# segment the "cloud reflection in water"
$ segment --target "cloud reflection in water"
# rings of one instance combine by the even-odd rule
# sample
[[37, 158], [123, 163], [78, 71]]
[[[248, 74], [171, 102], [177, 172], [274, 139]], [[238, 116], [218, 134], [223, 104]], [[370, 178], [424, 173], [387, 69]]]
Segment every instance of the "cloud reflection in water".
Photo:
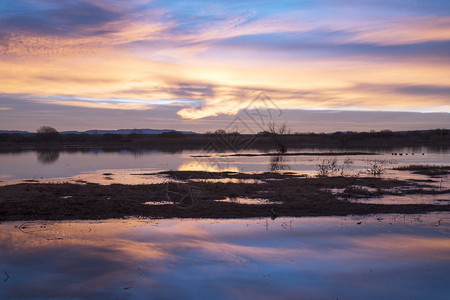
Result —
[[450, 290], [444, 279], [450, 269], [450, 241], [448, 237], [450, 216], [444, 213], [408, 216], [389, 215], [362, 217], [285, 218], [274, 221], [263, 219], [229, 220], [113, 220], [101, 222], [83, 221], [45, 223], [41, 222], [28, 222], [18, 231], [23, 222], [0, 224], [0, 241], [3, 246], [0, 251], [0, 267], [11, 275], [0, 291], [0, 299], [47, 299], [51, 298], [90, 299], [140, 299], [144, 298], [167, 299], [181, 298], [186, 299], [272, 299], [276, 297], [295, 299], [302, 297], [309, 299], [396, 298], [423, 298], [444, 299]]

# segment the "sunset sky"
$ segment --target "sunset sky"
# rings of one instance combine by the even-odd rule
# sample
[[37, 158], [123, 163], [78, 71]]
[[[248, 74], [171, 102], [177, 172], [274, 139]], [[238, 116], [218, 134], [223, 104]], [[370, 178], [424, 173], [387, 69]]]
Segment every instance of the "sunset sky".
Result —
[[201, 132], [227, 127], [262, 91], [278, 109], [277, 119], [288, 123], [293, 132], [333, 132], [339, 130], [394, 130], [450, 128], [450, 0], [411, 0], [245, 1], [192, 1], [36, 0], [0, 0], [0, 129], [35, 131], [40, 125], [49, 125], [61, 130], [111, 129], [126, 128], [168, 128]]

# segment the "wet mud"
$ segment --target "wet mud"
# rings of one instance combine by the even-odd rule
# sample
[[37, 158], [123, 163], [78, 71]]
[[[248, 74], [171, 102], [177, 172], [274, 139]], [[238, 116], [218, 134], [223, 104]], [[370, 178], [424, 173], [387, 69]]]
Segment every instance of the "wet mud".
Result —
[[[119, 184], [103, 185], [88, 183], [38, 183], [28, 182], [0, 187], [0, 221], [23, 220], [53, 220], [121, 218], [130, 216], [156, 218], [230, 218], [300, 216], [358, 215], [384, 213], [399, 213], [408, 214], [450, 210], [450, 205], [416, 204], [382, 204], [356, 203], [349, 200], [360, 197], [379, 197], [385, 195], [402, 195], [433, 194], [440, 195], [450, 193], [448, 189], [439, 189], [429, 183], [409, 180], [400, 180], [371, 177], [307, 177], [288, 172], [284, 173], [275, 172], [255, 173], [173, 171], [157, 173], [168, 178], [168, 183], [132, 185]], [[265, 199], [264, 204], [242, 204], [238, 201], [216, 201], [236, 197], [252, 199]], [[179, 199], [194, 200], [186, 205], [180, 205]], [[211, 179], [233, 178], [238, 180], [227, 182]], [[169, 197], [172, 202], [168, 204], [168, 196], [175, 193], [180, 198]], [[253, 184], [249, 179], [259, 180]], [[157, 205], [146, 205], [149, 201]], [[335, 193], [336, 189], [343, 192]]]

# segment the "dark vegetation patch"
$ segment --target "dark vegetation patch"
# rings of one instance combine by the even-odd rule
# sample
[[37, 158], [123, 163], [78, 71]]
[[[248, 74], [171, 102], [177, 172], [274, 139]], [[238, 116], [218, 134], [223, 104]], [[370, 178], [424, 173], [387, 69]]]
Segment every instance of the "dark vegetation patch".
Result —
[[[122, 218], [128, 216], [138, 216], [156, 218], [236, 218], [286, 216], [316, 216], [388, 213], [421, 213], [433, 211], [450, 211], [450, 205], [390, 205], [353, 203], [343, 200], [341, 195], [368, 197], [392, 193], [393, 188], [397, 194], [406, 186], [405, 192], [424, 193], [433, 186], [406, 181], [364, 177], [359, 178], [337, 177], [313, 178], [304, 178], [289, 174], [272, 173], [246, 174], [226, 172], [219, 173], [174, 171], [172, 172], [161, 172], [173, 178], [186, 179], [188, 184], [202, 191], [202, 196], [195, 206], [183, 209], [174, 204], [154, 205], [144, 205], [147, 201], [158, 202], [167, 201], [167, 184], [129, 185], [114, 184], [110, 185], [86, 184], [54, 184], [24, 183], [0, 187], [0, 220], [37, 220]], [[267, 180], [264, 184], [248, 183], [230, 183], [187, 180], [202, 177], [206, 179], [221, 176], [240, 176], [244, 179], [283, 179], [281, 180]], [[216, 201], [228, 197], [262, 198], [272, 202], [281, 202], [284, 204], [250, 205]], [[343, 194], [334, 194], [329, 190], [334, 188], [345, 189]], [[447, 189], [438, 193], [450, 193]]]
[[410, 171], [415, 174], [418, 174], [432, 176], [446, 175], [450, 174], [450, 166], [438, 165], [408, 165], [406, 166], [402, 166], [394, 168], [394, 170], [409, 171]]
[[439, 182], [439, 180], [427, 179], [409, 179], [409, 181], [416, 182], [428, 183], [432, 183]]
[[369, 191], [367, 188], [359, 186], [350, 186], [345, 188], [342, 194], [343, 197], [352, 198], [364, 198], [376, 196], [380, 196], [382, 194], [381, 190], [373, 191]]

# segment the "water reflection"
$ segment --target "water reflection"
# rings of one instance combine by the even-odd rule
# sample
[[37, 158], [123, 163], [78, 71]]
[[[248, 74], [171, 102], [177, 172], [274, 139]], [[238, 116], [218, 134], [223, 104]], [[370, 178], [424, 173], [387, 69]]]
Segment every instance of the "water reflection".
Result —
[[450, 267], [450, 214], [437, 213], [426, 215], [383, 215], [363, 217], [300, 218], [229, 220], [117, 220], [101, 222], [20, 222], [0, 224], [0, 266], [10, 277], [0, 288], [0, 299], [32, 299], [39, 295], [39, 299], [61, 298], [82, 299], [224, 299], [362, 299], [445, 299], [450, 292], [447, 277]]
[[[18, 179], [68, 177], [75, 176], [85, 173], [92, 173], [99, 170], [140, 169], [144, 171], [155, 170], [188, 170], [211, 171], [255, 172], [283, 170], [300, 171], [309, 175], [317, 175], [317, 164], [319, 160], [335, 157], [331, 152], [329, 156], [294, 156], [288, 157], [276, 155], [272, 157], [267, 156], [261, 157], [223, 157], [223, 153], [205, 153], [200, 150], [170, 152], [153, 150], [139, 150], [135, 151], [111, 148], [112, 149], [55, 149], [35, 151], [0, 150], [0, 178], [7, 180]], [[425, 155], [392, 156], [391, 152], [380, 152], [376, 159], [386, 161], [394, 159], [396, 164], [391, 166], [414, 164], [448, 164], [450, 153], [440, 149], [442, 152], [432, 152], [427, 148], [420, 148]], [[351, 157], [354, 162], [350, 168], [355, 174], [361, 170], [365, 171], [367, 160], [373, 159], [373, 156], [363, 156]], [[333, 149], [308, 149], [290, 149], [294, 152], [327, 152]], [[403, 148], [397, 150], [407, 152], [412, 149]], [[256, 150], [248, 150], [248, 152], [259, 152]], [[391, 170], [386, 170], [387, 175]]]
[[286, 157], [282, 156], [271, 156], [270, 161], [270, 170], [273, 171], [288, 170], [290, 169], [289, 165], [286, 164], [287, 160]]
[[229, 162], [219, 161], [220, 160], [211, 162], [194, 161], [190, 161], [182, 164], [178, 169], [180, 171], [194, 171], [215, 172], [239, 172], [239, 169], [235, 166], [230, 166]]
[[54, 163], [58, 160], [60, 155], [60, 151], [56, 150], [40, 150], [36, 152], [38, 161], [43, 164], [50, 164]]
[[255, 198], [235, 197], [227, 197], [224, 199], [218, 200], [214, 200], [218, 202], [223, 202], [234, 203], [244, 205], [264, 205], [279, 204], [283, 204], [283, 202], [277, 201], [270, 201], [266, 199], [259, 198]]

